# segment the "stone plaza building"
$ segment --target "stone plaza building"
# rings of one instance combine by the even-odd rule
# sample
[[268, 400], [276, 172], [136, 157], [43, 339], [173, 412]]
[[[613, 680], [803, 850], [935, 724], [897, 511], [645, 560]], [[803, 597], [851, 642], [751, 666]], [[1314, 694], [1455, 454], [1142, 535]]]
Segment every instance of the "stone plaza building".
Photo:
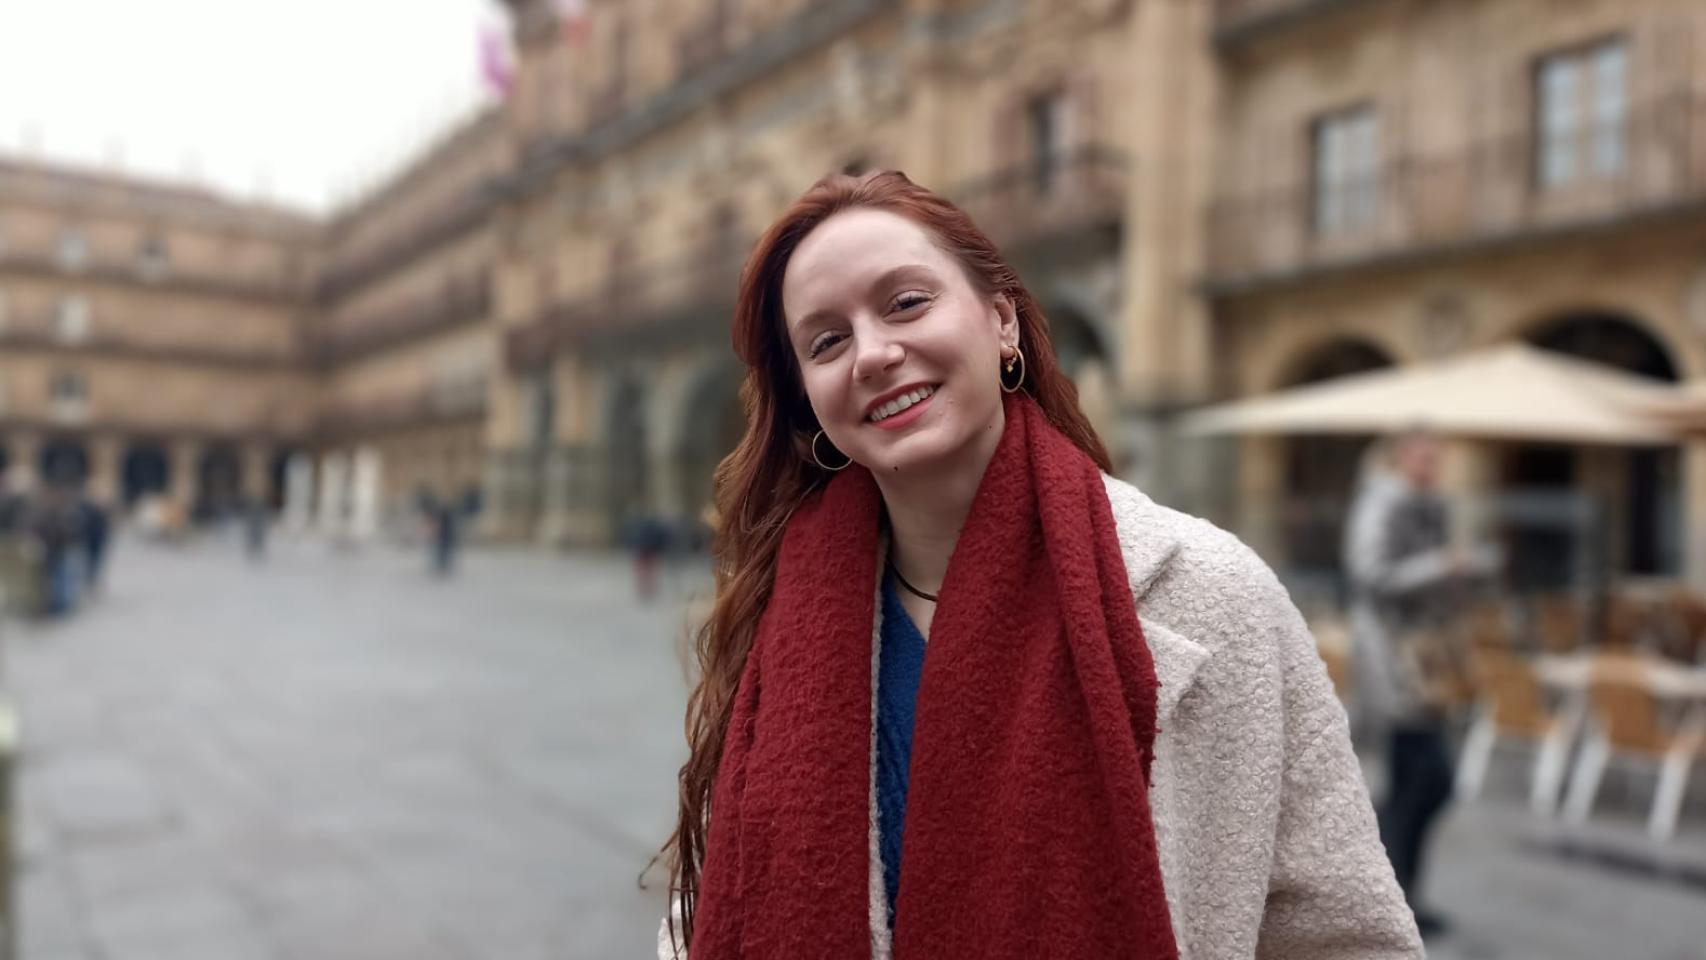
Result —
[[[1049, 316], [1056, 346], [1123, 473], [1161, 499], [1232, 523], [1281, 566], [1332, 571], [1344, 502], [1366, 439], [1200, 441], [1179, 436], [1179, 414], [1202, 404], [1517, 339], [1677, 382], [1706, 372], [1706, 7], [1686, 0], [772, 0], [590, 0], [572, 23], [548, 0], [507, 0], [518, 57], [512, 95], [448, 135], [369, 196], [321, 221], [174, 187], [10, 161], [0, 173], [0, 428], [9, 462], [81, 477], [106, 496], [158, 489], [212, 506], [246, 491], [321, 527], [364, 534], [407, 519], [418, 498], [479, 494], [485, 535], [559, 543], [609, 543], [639, 516], [692, 524], [709, 501], [711, 471], [743, 428], [727, 328], [739, 269], [759, 231], [822, 173], [894, 167], [963, 205], [1009, 255]], [[1456, 443], [1447, 462], [1452, 491], [1482, 497], [1510, 488], [1594, 490], [1612, 505], [1615, 561], [1624, 573], [1706, 572], [1706, 448], [1638, 451]]]

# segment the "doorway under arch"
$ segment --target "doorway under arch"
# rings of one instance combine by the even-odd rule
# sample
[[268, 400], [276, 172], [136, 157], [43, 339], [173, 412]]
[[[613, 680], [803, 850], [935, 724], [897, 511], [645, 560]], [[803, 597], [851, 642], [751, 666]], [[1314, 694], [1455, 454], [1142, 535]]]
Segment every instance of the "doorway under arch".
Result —
[[[1324, 581], [1321, 588], [1336, 595], [1343, 590], [1342, 547], [1345, 525], [1365, 455], [1376, 437], [1369, 435], [1298, 435], [1284, 439], [1282, 490], [1277, 521], [1287, 569], [1297, 576]], [[1288, 389], [1393, 366], [1395, 360], [1377, 345], [1359, 338], [1344, 337], [1321, 344], [1296, 360], [1280, 386]]]
[[[1591, 526], [1603, 543], [1594, 552], [1609, 561], [1610, 572], [1638, 575], [1676, 574], [1681, 564], [1681, 459], [1677, 448], [1589, 449], [1559, 445], [1521, 444], [1509, 447], [1501, 467], [1506, 487], [1543, 502], [1581, 501], [1604, 521]], [[1541, 323], [1523, 337], [1529, 344], [1663, 382], [1677, 382], [1680, 372], [1670, 349], [1636, 317], [1598, 310], [1564, 314]], [[1569, 588], [1577, 574], [1571, 542], [1581, 526], [1563, 520], [1512, 533], [1510, 567], [1512, 582], [1520, 590], [1551, 590]]]

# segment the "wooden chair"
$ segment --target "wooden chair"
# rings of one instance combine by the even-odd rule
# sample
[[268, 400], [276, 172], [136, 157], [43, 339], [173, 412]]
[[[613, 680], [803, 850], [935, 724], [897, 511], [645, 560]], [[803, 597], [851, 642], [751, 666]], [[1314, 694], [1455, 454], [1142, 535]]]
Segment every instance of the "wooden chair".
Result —
[[1543, 652], [1557, 654], [1571, 653], [1581, 646], [1585, 634], [1586, 618], [1581, 602], [1573, 596], [1560, 594], [1543, 597], [1536, 601], [1533, 610], [1533, 630], [1536, 647]]
[[1591, 706], [1590, 732], [1574, 771], [1565, 810], [1568, 821], [1581, 824], [1588, 817], [1607, 763], [1612, 760], [1658, 769], [1658, 780], [1648, 821], [1648, 834], [1655, 840], [1665, 840], [1673, 836], [1690, 769], [1706, 746], [1706, 708], [1693, 706], [1678, 725], [1666, 724], [1660, 702], [1645, 677], [1645, 659], [1629, 655], [1608, 655], [1596, 666], [1588, 686], [1588, 700]]
[[1473, 720], [1461, 754], [1456, 782], [1458, 797], [1468, 801], [1479, 795], [1495, 746], [1513, 741], [1536, 749], [1530, 785], [1530, 807], [1537, 815], [1548, 816], [1554, 811], [1570, 748], [1583, 715], [1579, 702], [1560, 708], [1552, 707], [1531, 664], [1506, 648], [1479, 645], [1474, 654], [1475, 676], [1480, 693]]

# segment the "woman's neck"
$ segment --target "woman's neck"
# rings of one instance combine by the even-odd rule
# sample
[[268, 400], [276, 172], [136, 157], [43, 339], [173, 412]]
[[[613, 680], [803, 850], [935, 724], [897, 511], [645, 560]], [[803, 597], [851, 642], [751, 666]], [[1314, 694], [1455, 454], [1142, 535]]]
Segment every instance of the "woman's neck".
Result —
[[1004, 425], [998, 421], [974, 448], [966, 451], [954, 468], [909, 476], [899, 473], [875, 475], [885, 503], [890, 527], [892, 560], [908, 583], [927, 593], [938, 594], [955, 547]]

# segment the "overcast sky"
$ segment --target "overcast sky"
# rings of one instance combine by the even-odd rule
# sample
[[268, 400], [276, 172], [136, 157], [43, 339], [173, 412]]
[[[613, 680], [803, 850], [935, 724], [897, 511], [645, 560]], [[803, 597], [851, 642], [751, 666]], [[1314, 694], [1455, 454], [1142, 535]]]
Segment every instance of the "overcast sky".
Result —
[[488, 100], [479, 77], [479, 25], [504, 22], [498, 0], [288, 0], [0, 0], [0, 152], [74, 161], [176, 179], [191, 177], [241, 197], [261, 196], [322, 212], [399, 165], [413, 150]]

